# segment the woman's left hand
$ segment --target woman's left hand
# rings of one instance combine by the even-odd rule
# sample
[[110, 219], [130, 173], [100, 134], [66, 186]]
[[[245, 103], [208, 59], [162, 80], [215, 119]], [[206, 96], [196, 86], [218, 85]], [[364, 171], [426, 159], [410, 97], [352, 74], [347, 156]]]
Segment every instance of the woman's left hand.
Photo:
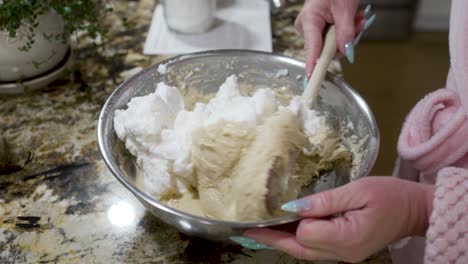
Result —
[[243, 235], [265, 245], [287, 253], [299, 259], [316, 260], [335, 260], [353, 262], [357, 262], [362, 260], [393, 242], [410, 235], [424, 235], [428, 225], [428, 221], [432, 208], [433, 186], [413, 182], [390, 177], [367, 177], [338, 188], [315, 194], [283, 205], [283, 210], [295, 212], [303, 218], [299, 223], [295, 234], [265, 228], [248, 230]]

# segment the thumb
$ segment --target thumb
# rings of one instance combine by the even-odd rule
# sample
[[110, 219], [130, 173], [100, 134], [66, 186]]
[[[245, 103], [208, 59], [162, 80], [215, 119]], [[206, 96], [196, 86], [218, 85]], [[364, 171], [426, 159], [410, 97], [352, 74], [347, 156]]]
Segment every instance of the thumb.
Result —
[[307, 217], [320, 218], [330, 216], [352, 210], [358, 209], [364, 207], [366, 203], [364, 198], [360, 195], [361, 191], [357, 188], [360, 186], [354, 183], [350, 183], [338, 188], [321, 192], [316, 194], [310, 195], [300, 199], [292, 201], [282, 205], [281, 209], [288, 212], [296, 213], [303, 217]]

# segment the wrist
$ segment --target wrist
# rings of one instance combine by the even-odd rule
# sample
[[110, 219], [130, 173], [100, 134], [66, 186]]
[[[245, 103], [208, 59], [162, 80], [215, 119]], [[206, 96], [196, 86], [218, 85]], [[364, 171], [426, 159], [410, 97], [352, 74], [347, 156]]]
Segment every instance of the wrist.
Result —
[[412, 225], [410, 225], [409, 235], [416, 236], [425, 236], [426, 232], [428, 228], [433, 206], [433, 200], [435, 187], [434, 185], [418, 183], [414, 183], [414, 192], [415, 196], [411, 198], [410, 214], [413, 218]]

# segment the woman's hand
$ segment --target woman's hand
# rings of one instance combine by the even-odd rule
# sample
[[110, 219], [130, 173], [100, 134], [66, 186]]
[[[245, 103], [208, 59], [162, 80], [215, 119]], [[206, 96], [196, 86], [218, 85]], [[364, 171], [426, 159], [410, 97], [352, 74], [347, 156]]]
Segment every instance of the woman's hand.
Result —
[[320, 54], [322, 47], [323, 32], [327, 24], [335, 24], [336, 28], [336, 33], [337, 45], [340, 52], [345, 55], [351, 63], [354, 63], [354, 47], [359, 40], [360, 36], [356, 37], [357, 33], [367, 29], [375, 19], [375, 15], [370, 16], [370, 5], [365, 10], [358, 12], [358, 0], [307, 0], [304, 5], [296, 20], [295, 24], [298, 31], [304, 38], [305, 45], [305, 49], [307, 56], [306, 73], [309, 78]]
[[303, 217], [296, 230], [295, 234], [269, 229], [254, 229], [246, 231], [244, 235], [249, 238], [254, 239], [249, 242], [251, 247], [266, 248], [252, 243], [253, 240], [257, 242], [287, 253], [299, 259], [316, 260], [336, 260], [354, 262], [362, 260], [393, 242], [410, 235], [424, 235], [428, 225], [428, 221], [432, 208], [433, 186], [413, 182], [390, 177], [367, 177], [341, 187], [312, 195], [283, 205], [282, 209], [287, 211], [294, 212]]

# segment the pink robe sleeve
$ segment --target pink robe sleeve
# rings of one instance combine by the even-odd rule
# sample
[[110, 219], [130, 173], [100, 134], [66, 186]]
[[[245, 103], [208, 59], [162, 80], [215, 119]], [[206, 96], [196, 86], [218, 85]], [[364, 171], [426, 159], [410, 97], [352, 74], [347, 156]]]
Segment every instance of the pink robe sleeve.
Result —
[[405, 241], [405, 245], [399, 244], [390, 248], [395, 263], [424, 263], [428, 264], [445, 263], [468, 263], [468, 246], [467, 242], [468, 234], [468, 107], [468, 0], [452, 0], [449, 42], [451, 68], [448, 75], [446, 88], [431, 93], [421, 100], [413, 109], [408, 116], [403, 126], [398, 143], [399, 161], [394, 172], [394, 176], [436, 184], [436, 191], [430, 223], [426, 238], [412, 238]]
[[[468, 117], [456, 91], [448, 89], [440, 89], [430, 94], [420, 101], [411, 112], [404, 123], [398, 143], [398, 151], [402, 160], [408, 163], [419, 172], [419, 181], [430, 183], [434, 183], [437, 172], [443, 168], [450, 166], [459, 166], [464, 167], [468, 165], [466, 161], [468, 149]], [[404, 174], [399, 176], [406, 177]]]
[[[437, 172], [444, 167], [452, 166], [468, 168], [468, 159], [466, 155], [468, 151], [468, 126], [467, 122], [468, 104], [468, 0], [452, 0], [449, 40], [450, 62], [451, 67], [448, 75], [446, 88], [438, 90], [428, 95], [419, 102], [409, 114], [403, 126], [398, 143], [398, 149], [401, 159], [410, 163], [413, 168], [422, 174], [420, 180], [434, 183]], [[402, 173], [397, 172], [398, 176], [403, 177]]]
[[458, 168], [451, 167], [443, 169], [438, 173], [434, 201], [434, 208], [430, 220], [430, 226], [426, 235], [425, 264], [434, 264], [445, 263], [449, 264], [462, 263], [468, 263], [468, 170]]

